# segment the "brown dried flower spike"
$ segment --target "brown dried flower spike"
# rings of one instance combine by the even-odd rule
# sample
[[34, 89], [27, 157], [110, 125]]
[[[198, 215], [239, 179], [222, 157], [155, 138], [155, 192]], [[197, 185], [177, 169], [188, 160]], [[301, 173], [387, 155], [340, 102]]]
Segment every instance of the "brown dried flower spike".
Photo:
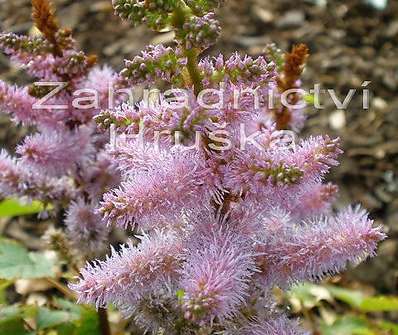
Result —
[[283, 78], [280, 79], [282, 87], [285, 90], [295, 87], [295, 83], [300, 77], [302, 73], [305, 64], [309, 55], [309, 51], [308, 47], [304, 44], [295, 45], [292, 49], [292, 51], [285, 54], [285, 61], [283, 73]]
[[[293, 47], [291, 52], [286, 53], [284, 63], [283, 72], [282, 76], [278, 78], [278, 86], [280, 92], [284, 92], [297, 86], [297, 81], [299, 80], [309, 55], [309, 51], [308, 47], [304, 44], [298, 44]], [[275, 113], [277, 128], [279, 129], [286, 129], [290, 121], [291, 117], [290, 111], [285, 106], [280, 110]], [[296, 94], [291, 94], [289, 97], [289, 104], [293, 105], [297, 103], [300, 97]]]
[[36, 26], [42, 33], [47, 40], [52, 44], [54, 48], [53, 53], [57, 56], [62, 56], [62, 48], [58, 44], [57, 40], [56, 35], [59, 30], [59, 26], [56, 19], [55, 15], [55, 11], [50, 1], [48, 0], [32, 0], [32, 18]]

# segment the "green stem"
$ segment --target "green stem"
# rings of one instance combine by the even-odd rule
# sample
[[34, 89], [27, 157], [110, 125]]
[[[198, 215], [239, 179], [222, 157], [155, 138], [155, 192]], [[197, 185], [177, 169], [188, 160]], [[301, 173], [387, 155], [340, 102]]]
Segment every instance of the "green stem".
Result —
[[186, 49], [184, 53], [186, 55], [187, 59], [187, 68], [192, 82], [194, 86], [194, 92], [196, 96], [198, 95], [203, 88], [202, 81], [202, 76], [198, 67], [198, 51], [195, 49]]
[[[203, 89], [202, 80], [202, 76], [198, 67], [198, 61], [199, 51], [196, 49], [186, 49], [184, 45], [184, 41], [181, 42], [185, 57], [187, 58], [187, 69], [194, 87], [194, 92], [196, 96]], [[187, 18], [192, 14], [189, 8], [185, 5], [181, 4], [181, 6], [177, 6], [174, 12], [172, 21], [173, 25], [176, 30], [183, 30], [183, 26]], [[177, 32], [177, 36], [179, 35]]]

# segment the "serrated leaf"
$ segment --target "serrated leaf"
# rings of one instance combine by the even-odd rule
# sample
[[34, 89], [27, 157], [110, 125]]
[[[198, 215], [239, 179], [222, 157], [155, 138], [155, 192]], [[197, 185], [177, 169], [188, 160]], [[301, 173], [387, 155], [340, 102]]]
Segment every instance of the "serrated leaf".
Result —
[[0, 238], [0, 279], [6, 279], [10, 280], [17, 279], [29, 279], [49, 277], [54, 277], [54, 261], [40, 253], [30, 252], [22, 246], [14, 241], [2, 238]]
[[0, 202], [0, 217], [13, 217], [18, 216], [29, 215], [39, 213], [45, 209], [44, 205], [38, 201], [34, 201], [29, 204], [21, 204], [18, 200], [14, 199], [7, 199]]

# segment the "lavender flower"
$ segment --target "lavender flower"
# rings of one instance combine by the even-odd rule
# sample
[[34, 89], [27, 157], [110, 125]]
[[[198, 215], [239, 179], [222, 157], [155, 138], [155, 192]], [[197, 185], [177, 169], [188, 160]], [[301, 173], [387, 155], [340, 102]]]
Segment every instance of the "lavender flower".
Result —
[[319, 279], [328, 274], [333, 274], [345, 269], [347, 263], [355, 264], [370, 256], [374, 256], [377, 243], [385, 238], [379, 227], [373, 228], [373, 221], [369, 219], [365, 211], [357, 207], [344, 210], [334, 217], [321, 218], [315, 221], [298, 226], [293, 225], [281, 228], [277, 234], [269, 236], [267, 240], [259, 244], [257, 248], [259, 255], [258, 261], [263, 265], [259, 266], [263, 271], [262, 276], [268, 285], [275, 283], [282, 285], [290, 284], [298, 281]]
[[27, 88], [21, 88], [14, 86], [12, 86], [0, 80], [0, 111], [5, 112], [10, 114], [15, 122], [19, 122], [26, 124], [39, 123], [50, 124], [54, 123], [51, 113], [51, 110], [35, 109], [32, 108], [34, 104], [38, 102], [38, 100], [29, 95]]
[[93, 303], [98, 307], [103, 307], [112, 302], [119, 304], [123, 304], [127, 299], [133, 300], [137, 300], [149, 293], [155, 292], [175, 278], [179, 276], [178, 269], [182, 259], [182, 244], [178, 237], [172, 233], [166, 233], [156, 230], [152, 236], [144, 235], [139, 246], [134, 246], [132, 242], [127, 245], [121, 247], [120, 252], [113, 250], [112, 255], [104, 261], [97, 262], [93, 264], [88, 264], [81, 272], [81, 279], [77, 284], [71, 285], [72, 289], [79, 293], [79, 301], [85, 303]]
[[95, 210], [95, 205], [85, 203], [82, 199], [78, 199], [76, 202], [72, 202], [68, 209], [65, 220], [68, 236], [73, 244], [88, 255], [98, 255], [105, 247], [109, 232], [109, 229], [101, 223], [101, 218]]
[[242, 328], [237, 332], [232, 332], [227, 334], [235, 335], [233, 334], [240, 335], [302, 335], [309, 334], [300, 329], [297, 322], [290, 320], [283, 316], [277, 316], [271, 318], [268, 320], [256, 320], [250, 323]]
[[126, 228], [137, 223], [146, 227], [151, 227], [152, 220], [159, 216], [163, 216], [171, 220], [179, 216], [184, 208], [196, 208], [202, 204], [209, 203], [213, 192], [210, 181], [211, 175], [201, 162], [200, 156], [188, 152], [177, 150], [170, 154], [155, 167], [151, 167], [146, 171], [131, 176], [124, 182], [120, 188], [104, 195], [100, 210], [107, 222], [117, 224], [122, 227]]
[[194, 321], [199, 322], [217, 317], [221, 320], [226, 318], [230, 318], [237, 313], [239, 307], [244, 304], [249, 286], [249, 279], [254, 269], [254, 265], [249, 253], [244, 253], [247, 248], [240, 237], [234, 237], [226, 232], [226, 236], [221, 232], [215, 232], [212, 239], [208, 240], [200, 249], [195, 249], [188, 258], [186, 267], [182, 268], [182, 287], [185, 293], [184, 301], [185, 317]]
[[[95, 67], [96, 58], [78, 50], [70, 32], [58, 27], [50, 5], [36, 2], [33, 18], [44, 37], [28, 37], [0, 33], [0, 49], [38, 81], [66, 81], [68, 86], [48, 103], [65, 105], [62, 109], [48, 108], [36, 109], [32, 106], [48, 93], [46, 87], [35, 85], [20, 89], [0, 81], [0, 109], [11, 115], [15, 122], [35, 126], [36, 132], [27, 136], [17, 148], [17, 157], [11, 157], [4, 150], [0, 154], [0, 192], [2, 196], [19, 196], [54, 203], [54, 210], [66, 209], [65, 226], [74, 248], [87, 259], [100, 252], [107, 243], [111, 223], [143, 235], [115, 249], [105, 259], [87, 263], [76, 283], [69, 286], [78, 294], [79, 302], [95, 304], [97, 308], [112, 304], [153, 334], [224, 333], [230, 335], [256, 335], [303, 334], [296, 322], [274, 312], [270, 293], [275, 285], [284, 288], [303, 280], [316, 280], [345, 269], [348, 263], [355, 263], [375, 254], [377, 243], [385, 238], [380, 227], [374, 227], [366, 212], [359, 208], [348, 208], [335, 215], [331, 209], [337, 187], [323, 182], [341, 153], [339, 140], [321, 136], [300, 140], [296, 146], [284, 141], [282, 128], [300, 129], [305, 118], [302, 109], [282, 106], [283, 90], [301, 87], [300, 77], [308, 55], [308, 48], [301, 44], [283, 57], [273, 48], [268, 49], [267, 58], [233, 55], [227, 59], [222, 56], [200, 59], [201, 52], [212, 45], [220, 35], [220, 28], [212, 10], [222, 2], [214, 0], [112, 0], [116, 13], [134, 23], [145, 23], [154, 30], [173, 29], [176, 37], [176, 47], [149, 46], [138, 56], [127, 62], [120, 75], [107, 67]], [[109, 87], [122, 88], [129, 83], [151, 87], [160, 82], [164, 87], [181, 89], [170, 96], [159, 94], [158, 101], [141, 101], [135, 105], [118, 98], [113, 106], [104, 107], [110, 98]], [[95, 89], [100, 102], [82, 111], [74, 103], [74, 89]], [[111, 126], [118, 134], [115, 146], [107, 145], [106, 132]], [[218, 88], [222, 87], [221, 96], [213, 92], [204, 97], [199, 95], [202, 88]], [[242, 144], [242, 131], [254, 132], [255, 137]], [[303, 97], [294, 93], [288, 101], [296, 107]], [[270, 106], [271, 94], [276, 96], [277, 106]], [[236, 90], [241, 93], [236, 107]], [[253, 97], [254, 93], [261, 94], [257, 102]]]
[[11, 196], [26, 197], [32, 200], [41, 200], [44, 202], [51, 202], [55, 200], [63, 202], [68, 202], [76, 196], [76, 190], [67, 178], [52, 178], [40, 173], [37, 171], [33, 171], [27, 166], [22, 163], [18, 160], [9, 156], [9, 155], [4, 149], [0, 153], [0, 193], [4, 196]]
[[270, 83], [274, 83], [276, 78], [275, 65], [271, 62], [267, 62], [263, 57], [253, 58], [247, 55], [243, 56], [239, 55], [239, 53], [234, 53], [229, 59], [225, 60], [222, 54], [214, 58], [207, 57], [201, 60], [199, 64], [200, 69], [203, 71], [205, 80], [212, 84], [217, 84], [226, 80], [236, 84], [244, 84], [250, 87], [255, 87], [257, 86], [267, 88]]
[[24, 143], [17, 148], [17, 152], [21, 155], [24, 162], [36, 169], [41, 169], [52, 175], [60, 175], [73, 168], [82, 161], [88, 159], [93, 153], [93, 148], [90, 141], [91, 129], [82, 127], [72, 132], [65, 131], [61, 133], [47, 130], [44, 130], [40, 133], [25, 138]]
[[135, 25], [144, 22], [150, 27], [155, 30], [160, 30], [166, 27], [171, 22], [171, 12], [179, 5], [177, 0], [153, 0], [149, 2], [141, 0], [113, 0], [112, 3], [116, 13], [121, 17], [130, 21]]

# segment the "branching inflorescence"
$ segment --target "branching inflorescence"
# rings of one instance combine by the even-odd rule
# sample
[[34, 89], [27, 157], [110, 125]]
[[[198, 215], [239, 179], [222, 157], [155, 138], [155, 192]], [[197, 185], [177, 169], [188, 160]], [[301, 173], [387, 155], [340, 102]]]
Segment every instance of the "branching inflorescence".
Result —
[[[32, 0], [34, 22], [43, 35], [34, 37], [19, 36], [12, 33], [0, 33], [0, 49], [37, 81], [27, 87], [19, 87], [0, 81], [0, 110], [10, 114], [15, 123], [32, 126], [37, 130], [33, 134], [27, 136], [16, 149], [16, 157], [11, 157], [4, 149], [1, 153], [0, 166], [0, 193], [3, 197], [14, 196], [37, 200], [65, 210], [66, 214], [65, 223], [67, 227], [66, 231], [82, 254], [90, 255], [97, 254], [108, 238], [109, 229], [102, 224], [96, 208], [103, 193], [118, 183], [118, 172], [105, 148], [107, 136], [98, 131], [92, 116], [99, 114], [101, 105], [108, 105], [108, 85], [114, 85], [124, 80], [108, 67], [95, 66], [95, 57], [87, 55], [75, 48], [75, 44], [70, 31], [59, 27], [55, 18], [53, 8], [47, 0]], [[75, 90], [92, 88], [98, 92], [99, 104], [83, 110], [72, 105]], [[56, 87], [61, 81], [65, 88], [46, 102], [41, 104], [42, 99]]]
[[[50, 7], [37, 5], [34, 18], [44, 37], [29, 38], [7, 34], [0, 35], [0, 46], [12, 60], [25, 65], [26, 70], [41, 81], [62, 80], [67, 82], [66, 90], [51, 102], [64, 104], [73, 98], [73, 91], [88, 86], [98, 90], [102, 99], [108, 98], [104, 82], [120, 87], [127, 84], [151, 87], [158, 85], [172, 89], [171, 93], [157, 93], [155, 101], [144, 99], [137, 104], [123, 103], [115, 107], [100, 108], [105, 104], [82, 111], [75, 108], [34, 110], [30, 107], [42, 96], [40, 90], [13, 87], [0, 81], [0, 106], [18, 122], [36, 125], [39, 133], [27, 137], [17, 149], [17, 159], [2, 152], [0, 190], [6, 195], [27, 196], [53, 202], [60, 201], [67, 207], [66, 230], [76, 243], [85, 246], [89, 254], [105, 241], [110, 225], [132, 229], [139, 235], [140, 243], [128, 242], [105, 259], [86, 264], [78, 281], [70, 286], [78, 294], [79, 302], [95, 304], [100, 309], [114, 303], [126, 316], [132, 316], [143, 329], [153, 334], [194, 334], [265, 335], [304, 334], [296, 322], [272, 306], [271, 291], [274, 286], [286, 288], [299, 281], [316, 280], [345, 269], [348, 263], [355, 263], [375, 254], [377, 243], [385, 237], [363, 209], [350, 207], [334, 214], [331, 207], [337, 191], [337, 186], [325, 182], [325, 177], [331, 168], [337, 165], [341, 152], [339, 140], [324, 136], [286, 140], [286, 135], [301, 128], [304, 120], [303, 99], [296, 91], [283, 103], [283, 91], [300, 87], [300, 79], [308, 54], [307, 46], [299, 45], [284, 56], [273, 46], [268, 47], [262, 56], [255, 58], [239, 55], [198, 58], [202, 52], [214, 44], [221, 32], [214, 11], [222, 1], [142, 0], [114, 0], [113, 5], [118, 15], [134, 24], [145, 23], [155, 31], [174, 30], [177, 43], [174, 47], [150, 46], [132, 60], [127, 60], [119, 76], [107, 68], [94, 67], [93, 58], [75, 50], [70, 32], [61, 30], [53, 19]], [[107, 148], [103, 139], [110, 127], [117, 136], [117, 142]]]

